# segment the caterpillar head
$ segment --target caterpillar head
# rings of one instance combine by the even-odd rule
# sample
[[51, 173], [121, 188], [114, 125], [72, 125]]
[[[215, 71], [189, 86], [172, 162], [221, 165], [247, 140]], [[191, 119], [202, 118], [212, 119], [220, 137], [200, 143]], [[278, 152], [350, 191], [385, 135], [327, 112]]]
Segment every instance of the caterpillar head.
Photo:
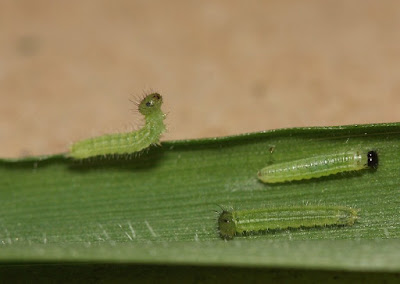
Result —
[[220, 234], [221, 239], [229, 240], [233, 239], [234, 236], [236, 232], [236, 226], [233, 219], [232, 213], [231, 213], [227, 211], [222, 211], [218, 219], [218, 227]]
[[144, 98], [140, 103], [138, 109], [139, 107], [139, 112], [144, 115], [147, 115], [152, 113], [157, 110], [160, 110], [163, 100], [161, 95], [157, 93], [152, 93], [148, 95], [144, 97]]

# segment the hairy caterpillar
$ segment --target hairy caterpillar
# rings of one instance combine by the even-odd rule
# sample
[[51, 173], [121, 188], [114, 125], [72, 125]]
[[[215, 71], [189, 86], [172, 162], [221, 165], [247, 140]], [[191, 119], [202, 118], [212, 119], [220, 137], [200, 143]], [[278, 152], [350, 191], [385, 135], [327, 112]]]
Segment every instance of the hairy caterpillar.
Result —
[[353, 151], [351, 152], [333, 154], [321, 156], [317, 156], [268, 166], [262, 169], [258, 173], [258, 178], [265, 183], [275, 183], [298, 180], [308, 179], [321, 177], [339, 173], [342, 172], [360, 170], [370, 168], [377, 169], [378, 165], [378, 154], [374, 151], [370, 151], [367, 153], [362, 153], [362, 151]]
[[83, 159], [99, 155], [118, 154], [124, 154], [138, 152], [148, 147], [153, 144], [158, 144], [161, 134], [165, 132], [166, 128], [163, 121], [166, 115], [162, 112], [161, 107], [163, 100], [161, 95], [157, 93], [151, 93], [143, 98], [138, 107], [140, 113], [145, 116], [145, 125], [139, 130], [127, 133], [117, 134], [110, 134], [79, 141], [71, 145], [69, 156], [75, 159]]
[[233, 239], [235, 235], [254, 232], [270, 230], [294, 228], [305, 228], [331, 226], [335, 225], [338, 226], [353, 225], [357, 218], [357, 211], [349, 207], [337, 206], [298, 206], [294, 207], [284, 207], [268, 208], [234, 211], [229, 211], [223, 210], [218, 219], [218, 227], [221, 238], [227, 240]]

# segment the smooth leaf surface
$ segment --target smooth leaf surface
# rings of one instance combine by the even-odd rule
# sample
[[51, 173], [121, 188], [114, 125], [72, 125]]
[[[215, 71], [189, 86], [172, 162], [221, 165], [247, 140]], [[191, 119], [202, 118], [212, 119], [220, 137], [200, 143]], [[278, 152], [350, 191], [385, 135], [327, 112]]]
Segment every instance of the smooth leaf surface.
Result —
[[[161, 147], [153, 148], [139, 156], [112, 157], [75, 161], [61, 155], [57, 156], [0, 161], [0, 262], [71, 261], [220, 265], [384, 271], [400, 271], [399, 189], [400, 179], [400, 123], [356, 126], [288, 129], [220, 138], [164, 142]], [[217, 230], [217, 213], [223, 208], [245, 209], [299, 205], [305, 204], [342, 205], [359, 209], [359, 218], [354, 226], [273, 231], [247, 236], [239, 236], [229, 243], [220, 239]], [[344, 173], [322, 178], [270, 185], [258, 181], [256, 171], [269, 164], [353, 150], [367, 152], [374, 149], [379, 154], [379, 166], [376, 171], [368, 170]]]

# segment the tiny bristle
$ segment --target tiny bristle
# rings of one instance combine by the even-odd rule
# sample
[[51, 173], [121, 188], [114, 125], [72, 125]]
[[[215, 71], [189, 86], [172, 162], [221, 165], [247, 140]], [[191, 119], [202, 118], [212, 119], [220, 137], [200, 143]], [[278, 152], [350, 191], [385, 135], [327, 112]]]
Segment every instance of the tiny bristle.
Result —
[[[214, 205], [218, 206], [221, 210], [222, 211], [226, 211], [223, 207], [222, 205], [216, 204]], [[218, 211], [214, 211], [217, 212], [218, 214], [221, 212]]]
[[137, 111], [140, 104], [146, 97], [149, 94], [143, 94], [141, 95], [131, 95], [131, 98], [129, 98], [129, 101], [134, 104], [135, 108], [131, 109]]

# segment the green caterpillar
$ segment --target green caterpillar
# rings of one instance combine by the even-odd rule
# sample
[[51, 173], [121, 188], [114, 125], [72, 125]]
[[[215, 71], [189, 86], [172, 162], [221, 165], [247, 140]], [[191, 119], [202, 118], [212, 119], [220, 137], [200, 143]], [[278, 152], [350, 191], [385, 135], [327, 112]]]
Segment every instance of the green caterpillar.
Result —
[[293, 207], [287, 207], [265, 208], [248, 210], [230, 211], [223, 210], [220, 214], [218, 220], [218, 227], [221, 238], [227, 240], [233, 239], [235, 235], [254, 232], [270, 230], [296, 228], [305, 228], [329, 226], [337, 225], [338, 226], [353, 225], [357, 218], [357, 211], [349, 207], [337, 206], [295, 206]]
[[101, 155], [118, 154], [125, 154], [137, 152], [143, 150], [151, 145], [159, 143], [160, 136], [165, 132], [166, 128], [163, 121], [164, 121], [166, 115], [162, 112], [161, 107], [163, 100], [161, 95], [157, 93], [152, 93], [144, 97], [144, 98], [140, 103], [138, 108], [140, 113], [145, 116], [145, 125], [139, 130], [127, 133], [117, 134], [110, 134], [79, 141], [71, 145], [69, 156], [75, 159], [83, 159]]
[[318, 156], [287, 162], [277, 164], [268, 166], [262, 169], [258, 173], [258, 178], [265, 183], [275, 183], [315, 178], [336, 174], [342, 172], [360, 170], [370, 168], [377, 169], [378, 165], [378, 154], [374, 151], [370, 151], [367, 153], [362, 153], [362, 151], [352, 151], [350, 152]]

